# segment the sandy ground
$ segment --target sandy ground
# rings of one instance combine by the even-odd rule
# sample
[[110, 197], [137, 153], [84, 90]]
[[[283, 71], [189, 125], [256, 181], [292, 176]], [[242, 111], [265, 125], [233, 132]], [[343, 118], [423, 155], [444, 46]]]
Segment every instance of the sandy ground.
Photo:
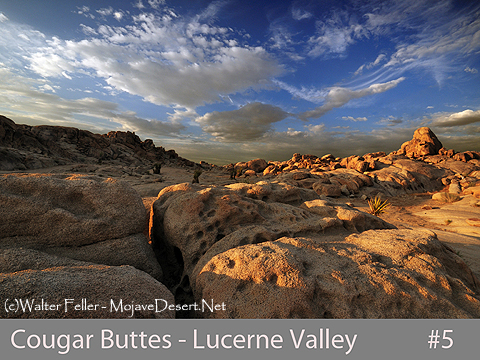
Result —
[[[480, 200], [470, 195], [464, 195], [460, 201], [453, 203], [442, 203], [431, 199], [432, 194], [425, 194], [412, 194], [399, 196], [388, 199], [392, 206], [385, 213], [380, 215], [382, 219], [400, 228], [408, 228], [413, 229], [417, 228], [433, 230], [437, 235], [438, 239], [451, 247], [470, 267], [480, 280]], [[147, 206], [153, 202], [161, 189], [178, 183], [189, 182], [193, 179], [194, 169], [177, 168], [164, 166], [161, 170], [161, 175], [150, 175], [134, 176], [123, 174], [113, 171], [105, 170], [100, 176], [119, 178], [127, 181], [139, 192]], [[229, 175], [219, 170], [203, 171], [200, 177], [200, 183], [206, 185], [223, 185], [236, 182]], [[368, 206], [367, 201], [356, 198], [340, 198], [333, 201], [341, 203], [349, 203], [359, 210], [368, 212]], [[63, 173], [68, 172], [72, 165], [48, 169], [34, 170], [27, 171], [31, 173]], [[262, 177], [239, 180], [252, 183], [262, 180]]]
[[[470, 219], [480, 219], [480, 200], [470, 195], [464, 195], [460, 201], [453, 203], [442, 203], [431, 199], [431, 194], [418, 194], [416, 195], [407, 195], [396, 197], [389, 200], [393, 204], [385, 213], [380, 215], [381, 218], [388, 222], [393, 224], [399, 228], [415, 228], [428, 229], [434, 231], [437, 235], [438, 239], [451, 247], [469, 266], [480, 280], [480, 227], [466, 223]], [[368, 211], [368, 205], [359, 207], [361, 210]], [[470, 221], [472, 224], [476, 221]]]

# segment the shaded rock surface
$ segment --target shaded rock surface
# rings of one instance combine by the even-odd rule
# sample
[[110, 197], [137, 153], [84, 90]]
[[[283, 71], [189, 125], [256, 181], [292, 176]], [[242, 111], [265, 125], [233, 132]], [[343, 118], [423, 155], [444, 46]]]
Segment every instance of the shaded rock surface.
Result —
[[82, 246], [110, 239], [126, 237], [143, 231], [145, 211], [141, 198], [128, 184], [122, 181], [89, 176], [73, 175], [53, 175], [23, 174], [14, 175], [0, 175], [0, 201], [3, 205], [0, 209], [0, 246], [50, 247], [61, 246]]
[[91, 163], [95, 164], [102, 162], [118, 165], [138, 166], [146, 164], [150, 166], [154, 163], [194, 166], [194, 163], [178, 156], [175, 151], [171, 150], [166, 151], [163, 147], [156, 147], [151, 139], [143, 141], [133, 132], [113, 131], [103, 135], [95, 134], [88, 131], [74, 128], [57, 126], [33, 126], [17, 124], [11, 120], [0, 115], [0, 170], [18, 170], [35, 169], [74, 163]]
[[[11, 174], [0, 176], [0, 292], [0, 298], [43, 299], [51, 304], [63, 304], [65, 299], [77, 299], [88, 298], [92, 303], [105, 305], [107, 310], [99, 308], [92, 311], [35, 311], [27, 313], [2, 313], [2, 317], [41, 318], [127, 318], [131, 314], [111, 311], [110, 300], [130, 303], [151, 304], [156, 299], [164, 299], [174, 304], [174, 297], [160, 281], [163, 277], [162, 270], [148, 241], [144, 234], [146, 211], [141, 198], [133, 188], [123, 181], [90, 176], [72, 175]], [[175, 318], [175, 311], [158, 312], [142, 310], [131, 315], [136, 318], [150, 317]]]
[[[175, 312], [168, 310], [162, 312], [148, 311], [149, 310], [129, 312], [112, 309], [112, 300], [117, 308], [121, 300], [123, 304], [138, 304], [153, 303], [155, 299], [163, 299], [171, 304], [175, 302], [173, 296], [166, 287], [147, 274], [130, 266], [112, 267], [98, 264], [68, 265], [45, 268], [46, 264], [41, 261], [51, 262], [51, 259], [44, 259], [41, 254], [36, 254], [29, 265], [29, 269], [21, 271], [0, 273], [0, 299], [27, 299], [34, 300], [33, 305], [40, 305], [43, 298], [50, 305], [57, 304], [62, 305], [54, 310], [47, 310], [43, 308], [31, 311], [10, 312], [5, 314], [4, 318], [80, 318], [84, 319], [93, 318], [175, 318]], [[81, 299], [88, 299], [89, 303], [100, 304], [96, 310], [73, 310], [73, 305], [80, 305]], [[75, 304], [67, 304], [67, 311], [65, 311], [65, 299], [74, 299]], [[20, 248], [12, 251], [21, 252]], [[54, 263], [62, 260], [54, 260]]]

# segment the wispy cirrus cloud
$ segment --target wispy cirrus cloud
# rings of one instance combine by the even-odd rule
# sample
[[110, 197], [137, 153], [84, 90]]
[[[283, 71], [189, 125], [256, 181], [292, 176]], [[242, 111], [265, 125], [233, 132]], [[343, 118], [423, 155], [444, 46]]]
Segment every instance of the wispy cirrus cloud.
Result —
[[[387, 81], [393, 78], [401, 76], [408, 71], [416, 70], [429, 72], [440, 86], [451, 74], [463, 70], [458, 60], [472, 55], [480, 50], [480, 6], [473, 4], [459, 12], [450, 0], [430, 1], [396, 0], [384, 1], [377, 0], [358, 5], [352, 2], [352, 7], [349, 11], [341, 9], [332, 10], [330, 16], [317, 22], [316, 34], [308, 40], [309, 47], [305, 50], [309, 56], [315, 58], [347, 57], [350, 46], [373, 37], [385, 38], [395, 46], [395, 51], [391, 53], [385, 49], [381, 49], [375, 60], [362, 64], [353, 74], [357, 76], [375, 67], [382, 66], [374, 73], [365, 75], [371, 78], [375, 76], [377, 82]], [[409, 35], [391, 37], [391, 33], [402, 31]]]
[[321, 106], [309, 111], [304, 112], [298, 115], [299, 118], [303, 120], [319, 118], [335, 108], [338, 108], [343, 106], [352, 100], [381, 93], [389, 90], [395, 87], [400, 83], [406, 79], [403, 77], [384, 83], [374, 84], [362, 89], [356, 90], [348, 89], [350, 88], [336, 87], [330, 88], [325, 98], [325, 103]]
[[294, 5], [293, 5], [291, 10], [292, 18], [295, 20], [299, 21], [312, 18], [313, 16], [313, 14], [307, 10], [300, 8]]
[[344, 120], [356, 122], [363, 122], [369, 120], [365, 117], [359, 117], [355, 118], [351, 116], [345, 116], [341, 118]]

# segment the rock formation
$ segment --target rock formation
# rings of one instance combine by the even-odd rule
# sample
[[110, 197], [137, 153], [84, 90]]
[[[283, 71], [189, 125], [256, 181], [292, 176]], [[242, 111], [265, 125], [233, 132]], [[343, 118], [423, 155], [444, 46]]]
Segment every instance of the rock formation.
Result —
[[[28, 300], [33, 306], [43, 304], [60, 305], [53, 310], [44, 306], [39, 309], [12, 311], [6, 313], [2, 312], [2, 317], [9, 318], [80, 318], [84, 319], [98, 318], [175, 318], [175, 312], [168, 310], [157, 312], [151, 310], [139, 311], [126, 311], [118, 306], [121, 300], [123, 305], [155, 303], [154, 299], [163, 299], [169, 303], [174, 305], [174, 298], [170, 291], [162, 284], [144, 272], [129, 266], [109, 266], [82, 262], [45, 254], [39, 251], [27, 249], [0, 249], [0, 256], [12, 266], [2, 266], [0, 274], [0, 298], [4, 300], [9, 299], [21, 299], [24, 303]], [[94, 310], [80, 306], [84, 298], [87, 304], [98, 305]], [[72, 299], [72, 303], [66, 303], [67, 299]], [[78, 311], [73, 307], [80, 304]]]
[[187, 183], [166, 188], [160, 192], [158, 199], [153, 205], [152, 238], [162, 263], [169, 266], [163, 268], [171, 282], [167, 284], [179, 301], [197, 301], [208, 299], [228, 303], [228, 310], [188, 315], [212, 318], [467, 318], [480, 316], [480, 284], [466, 264], [451, 250], [439, 242], [434, 233], [425, 233], [412, 230], [397, 230], [380, 219], [345, 205], [340, 205], [321, 199], [315, 191], [277, 182], [260, 182], [256, 184], [241, 184], [211, 187], [192, 186]]
[[259, 244], [245, 245], [222, 253], [212, 258], [201, 270], [194, 285], [197, 296], [229, 302], [228, 312], [205, 313], [210, 318], [442, 318], [478, 318], [480, 314], [479, 283], [468, 268], [455, 254], [440, 243], [433, 233], [423, 233], [407, 230], [372, 230], [346, 237], [287, 237]]
[[[290, 160], [270, 162], [260, 159], [228, 165], [222, 169], [205, 163], [196, 164], [181, 158], [174, 152], [155, 147], [151, 140], [142, 141], [132, 132], [113, 132], [103, 135], [66, 127], [18, 125], [4, 117], [0, 117], [0, 170], [21, 170], [69, 164], [68, 174], [3, 174], [0, 179], [0, 298], [34, 298], [60, 304], [68, 298], [88, 298], [109, 308], [105, 311], [1, 313], [10, 318], [50, 318], [67, 317], [90, 318], [162, 317], [247, 318], [480, 318], [480, 282], [460, 257], [429, 231], [399, 229], [377, 217], [356, 209], [346, 198], [371, 198], [378, 195], [386, 197], [443, 190], [461, 196], [469, 192], [478, 197], [480, 177], [480, 152], [470, 151], [459, 153], [445, 149], [430, 129], [421, 127], [398, 151], [389, 154], [378, 152], [341, 158], [328, 154], [323, 156], [294, 154]], [[226, 310], [213, 312], [135, 311], [131, 314], [109, 311], [111, 299], [131, 303], [147, 304], [160, 298], [171, 304], [189, 304], [207, 299], [226, 304]], [[224, 178], [221, 182], [208, 185], [172, 182], [158, 187], [161, 174], [152, 174], [154, 165], [163, 172], [163, 165], [202, 167], [207, 179], [213, 172]], [[158, 197], [144, 199], [122, 178], [137, 179]], [[471, 216], [469, 225], [478, 226], [478, 219]]]
[[[1, 257], [0, 266], [1, 298], [44, 298], [57, 303], [72, 297], [79, 299], [89, 297], [97, 303], [111, 299], [120, 299], [124, 301], [151, 302], [156, 296], [174, 302], [172, 294], [159, 282], [163, 277], [162, 270], [144, 233], [146, 212], [142, 200], [136, 191], [123, 181], [90, 176], [74, 175], [70, 176], [33, 174], [29, 175], [11, 174], [0, 176], [0, 247]], [[27, 314], [9, 314], [8, 317], [127, 317], [127, 315], [105, 311], [71, 312], [67, 314], [35, 312]], [[161, 314], [138, 312], [133, 317], [174, 317], [174, 312], [169, 311]]]
[[427, 127], [423, 127], [418, 129], [414, 132], [413, 139], [409, 141], [404, 143], [399, 151], [400, 154], [404, 154], [409, 157], [413, 157], [413, 158], [430, 155], [434, 155], [438, 154], [440, 150], [443, 146], [434, 133]]
[[174, 164], [188, 166], [194, 166], [194, 162], [181, 158], [172, 150], [167, 151], [162, 147], [156, 147], [151, 139], [143, 141], [134, 133], [130, 132], [113, 131], [104, 135], [94, 134], [88, 131], [68, 127], [54, 126], [32, 126], [15, 124], [12, 120], [0, 115], [0, 170], [17, 170], [36, 169], [75, 163], [83, 163], [96, 164], [100, 162], [128, 166], [152, 165], [156, 163]]

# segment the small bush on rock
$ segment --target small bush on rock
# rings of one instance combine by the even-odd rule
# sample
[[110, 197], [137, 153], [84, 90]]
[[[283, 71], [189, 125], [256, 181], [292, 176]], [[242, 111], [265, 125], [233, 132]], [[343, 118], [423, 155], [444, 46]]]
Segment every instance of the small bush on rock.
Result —
[[197, 169], [198, 170], [195, 170], [193, 177], [192, 183], [199, 183], [199, 178], [202, 173], [202, 171]]

